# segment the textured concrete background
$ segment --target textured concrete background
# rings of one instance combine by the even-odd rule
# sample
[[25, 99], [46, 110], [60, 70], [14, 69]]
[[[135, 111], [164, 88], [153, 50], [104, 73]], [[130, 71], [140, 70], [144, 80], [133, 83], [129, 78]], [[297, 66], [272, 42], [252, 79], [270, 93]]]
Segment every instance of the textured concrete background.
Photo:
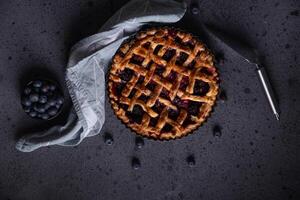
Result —
[[[14, 145], [17, 137], [32, 129], [40, 130], [53, 124], [64, 122], [64, 115], [51, 122], [42, 122], [31, 119], [23, 112], [19, 103], [20, 86], [31, 76], [46, 76], [55, 77], [64, 88], [65, 96], [64, 73], [69, 49], [78, 40], [94, 33], [126, 1], [42, 0], [37, 1], [23, 0], [0, 1], [0, 137], [0, 199], [21, 200], [95, 199], [112, 200], [159, 200], [238, 199], [300, 199], [299, 192], [300, 161], [299, 156], [300, 113], [299, 74], [299, 39], [300, 31], [299, 10], [300, 2], [296, 0], [250, 0], [240, 1], [200, 0], [200, 15], [195, 17], [186, 16], [179, 25], [200, 36], [197, 21], [200, 20], [240, 36], [258, 48], [264, 57], [264, 61], [280, 102], [282, 112], [280, 122], [275, 121], [260, 86], [253, 67], [219, 41], [210, 40], [210, 47], [216, 52], [224, 52], [225, 63], [219, 66], [221, 85], [227, 92], [228, 101], [223, 104], [219, 102], [208, 122], [193, 134], [179, 140], [164, 142], [145, 140], [144, 148], [137, 150], [134, 146], [135, 135], [117, 120], [107, 102], [107, 120], [102, 132], [110, 132], [116, 140], [112, 146], [105, 145], [101, 135], [84, 140], [80, 146], [74, 148], [58, 147], [43, 148], [32, 153], [22, 153], [15, 150]], [[132, 170], [130, 161], [132, 156], [140, 158], [142, 167], [138, 170]], [[222, 128], [222, 137], [214, 137], [211, 127], [218, 123]], [[194, 154], [196, 161], [195, 167], [189, 167], [184, 159], [190, 154]], [[67, 98], [66, 113], [71, 103]]]

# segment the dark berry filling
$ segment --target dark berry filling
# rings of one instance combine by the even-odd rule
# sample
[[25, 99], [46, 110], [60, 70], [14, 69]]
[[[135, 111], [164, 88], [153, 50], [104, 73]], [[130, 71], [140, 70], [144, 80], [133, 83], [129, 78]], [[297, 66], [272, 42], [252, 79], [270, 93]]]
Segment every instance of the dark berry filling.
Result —
[[173, 128], [170, 124], [166, 123], [162, 129], [161, 132], [163, 133], [172, 131]]
[[156, 83], [152, 81], [150, 81], [146, 86], [146, 88], [152, 91], [154, 91], [155, 87], [156, 87]]
[[146, 49], [149, 49], [151, 43], [149, 42], [147, 42], [143, 44], [142, 47]]
[[123, 88], [124, 90], [125, 84], [120, 84], [114, 83], [112, 90], [114, 91], [112, 92], [118, 96], [120, 96], [122, 92]]
[[134, 96], [137, 90], [135, 89], [133, 89], [129, 95], [128, 98], [132, 99]]
[[168, 49], [165, 53], [162, 58], [163, 59], [167, 61], [170, 61], [173, 56], [175, 55], [176, 51], [175, 49]]
[[209, 76], [212, 75], [213, 75], [214, 71], [214, 69], [212, 68], [202, 67], [200, 70], [200, 72], [205, 74]]
[[153, 63], [152, 59], [146, 66], [146, 69], [148, 69], [148, 71]]
[[150, 97], [143, 94], [137, 99], [139, 99], [146, 103], [148, 100], [149, 98]]
[[158, 99], [155, 103], [156, 104], [152, 107], [153, 111], [159, 114], [160, 114], [165, 106], [166, 105], [162, 104]]
[[186, 42], [185, 41], [184, 45], [189, 47], [190, 49], [194, 49], [195, 45], [192, 41], [193, 40], [190, 40]]
[[189, 115], [185, 120], [182, 125], [184, 128], [188, 126], [188, 125], [195, 124], [195, 122], [191, 120], [191, 118]]
[[137, 65], [141, 65], [144, 60], [144, 58], [138, 55], [133, 54], [132, 58], [130, 59], [130, 63], [137, 64]]
[[185, 90], [189, 83], [189, 77], [185, 76], [184, 76], [181, 81], [179, 88], [179, 89], [184, 90]]
[[176, 37], [178, 31], [175, 29], [169, 29], [168, 31], [168, 35], [172, 37]]
[[177, 57], [175, 65], [176, 64], [177, 65], [181, 65], [187, 60], [188, 56], [189, 55], [183, 52], [180, 52], [179, 56]]
[[196, 80], [194, 88], [194, 95], [202, 96], [206, 95], [209, 90], [209, 84], [206, 82], [200, 80]]
[[158, 117], [154, 118], [151, 118], [149, 124], [149, 126], [154, 127], [155, 127], [158, 121]]
[[162, 76], [163, 71], [164, 73], [165, 68], [163, 66], [159, 65], [156, 67], [156, 68], [154, 73], [160, 76]]
[[167, 76], [167, 80], [171, 82], [173, 82], [177, 77], [177, 73], [175, 71], [171, 71], [169, 75]]
[[162, 47], [162, 45], [157, 45], [154, 50], [153, 52], [154, 56], [155, 54], [156, 56]]
[[189, 104], [189, 100], [182, 100], [176, 96], [173, 101], [172, 103], [177, 106], [183, 108], [187, 109]]
[[120, 104], [120, 108], [121, 108], [126, 111], [128, 109], [128, 105], [124, 104]]
[[168, 112], [168, 117], [173, 120], [176, 120], [179, 115], [179, 111], [177, 110], [169, 109]]
[[124, 71], [123, 69], [123, 71], [119, 73], [119, 77], [124, 81], [127, 82], [131, 79], [135, 72], [132, 70], [127, 68], [126, 67]]
[[196, 62], [194, 59], [192, 62], [188, 64], [187, 68], [191, 70], [195, 68]]
[[199, 110], [202, 104], [199, 102], [190, 101], [188, 109], [188, 114], [192, 115], [197, 116], [199, 112]]
[[144, 82], [144, 78], [146, 77], [140, 76], [137, 82], [137, 84], [142, 84]]
[[176, 36], [174, 40], [176, 43], [181, 44], [182, 44], [182, 39], [178, 36]]
[[169, 91], [164, 88], [163, 88], [160, 94], [160, 96], [166, 99], [169, 99]]
[[142, 108], [138, 105], [135, 105], [132, 111], [133, 112], [126, 112], [126, 114], [130, 121], [133, 122], [140, 124], [142, 120], [144, 112]]

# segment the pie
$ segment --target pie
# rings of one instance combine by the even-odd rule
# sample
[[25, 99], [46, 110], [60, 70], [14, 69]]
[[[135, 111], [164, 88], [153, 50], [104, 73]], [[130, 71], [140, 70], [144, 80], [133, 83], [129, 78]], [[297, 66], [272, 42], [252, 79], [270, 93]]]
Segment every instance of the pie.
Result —
[[138, 134], [147, 137], [155, 139], [164, 140], [179, 138], [190, 133], [201, 125], [207, 118], [215, 103], [218, 92], [218, 76], [217, 71], [214, 65], [214, 58], [212, 54], [205, 45], [191, 34], [174, 28], [165, 27], [147, 29], [139, 32], [133, 38], [129, 39], [122, 44], [112, 59], [112, 63], [108, 77], [108, 89], [110, 101], [114, 112], [121, 121]]

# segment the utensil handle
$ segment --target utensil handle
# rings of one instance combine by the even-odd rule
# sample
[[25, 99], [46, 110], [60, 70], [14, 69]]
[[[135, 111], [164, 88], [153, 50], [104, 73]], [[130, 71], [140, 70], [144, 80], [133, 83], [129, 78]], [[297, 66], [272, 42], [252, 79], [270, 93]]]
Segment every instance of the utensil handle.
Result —
[[278, 104], [275, 97], [274, 92], [270, 83], [269, 79], [265, 70], [262, 66], [257, 65], [257, 72], [259, 76], [259, 78], [261, 82], [265, 93], [270, 105], [273, 112], [277, 119], [278, 121], [279, 119], [279, 109]]

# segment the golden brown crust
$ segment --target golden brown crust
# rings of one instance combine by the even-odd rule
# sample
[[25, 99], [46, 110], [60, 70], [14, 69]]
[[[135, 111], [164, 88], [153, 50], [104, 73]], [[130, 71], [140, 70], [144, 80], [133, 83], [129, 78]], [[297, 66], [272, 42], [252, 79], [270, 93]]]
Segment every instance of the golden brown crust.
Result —
[[[112, 65], [109, 74], [108, 88], [111, 105], [116, 115], [130, 128], [140, 135], [156, 139], [173, 139], [182, 137], [190, 133], [204, 122], [210, 113], [215, 102], [218, 91], [218, 75], [213, 62], [213, 56], [203, 43], [198, 40], [190, 34], [173, 28], [164, 27], [162, 28], [154, 28], [139, 32], [134, 39], [123, 43], [113, 58]], [[199, 95], [194, 92], [196, 81], [200, 81], [209, 85], [209, 89], [205, 94]], [[135, 122], [129, 115], [134, 112], [135, 106], [139, 106], [143, 112], [139, 123]], [[171, 110], [177, 113], [176, 119], [170, 118], [169, 113]], [[189, 111], [195, 107], [189, 107], [192, 103], [200, 106], [196, 106], [197, 112], [192, 110], [193, 115]], [[126, 71], [134, 72], [129, 76], [127, 73], [125, 78], [120, 75]], [[188, 83], [185, 88], [181, 86], [185, 79], [188, 79]], [[177, 102], [186, 103], [188, 107], [182, 106]], [[155, 85], [153, 89], [146, 88], [151, 84]], [[159, 112], [157, 109], [157, 104], [163, 108]], [[152, 119], [156, 121], [155, 125], [150, 125]], [[119, 94], [115, 89], [121, 87]], [[170, 128], [164, 129], [167, 123]], [[141, 100], [142, 96], [148, 99]], [[156, 72], [161, 68], [162, 72]], [[168, 93], [164, 97], [162, 93]]]

